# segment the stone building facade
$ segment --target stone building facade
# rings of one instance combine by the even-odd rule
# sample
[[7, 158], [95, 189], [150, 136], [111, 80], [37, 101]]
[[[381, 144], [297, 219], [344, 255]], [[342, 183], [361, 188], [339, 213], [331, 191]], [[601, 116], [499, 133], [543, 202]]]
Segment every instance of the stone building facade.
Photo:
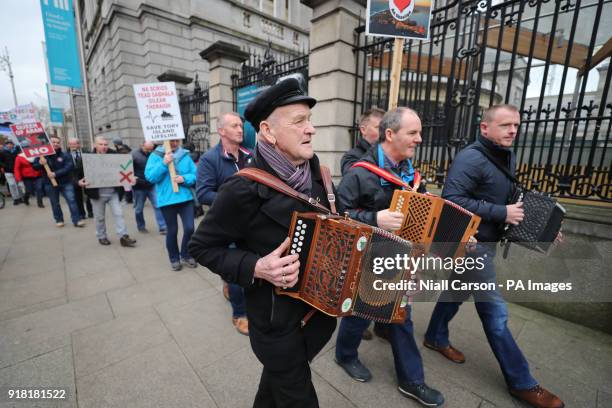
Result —
[[138, 83], [157, 82], [159, 77], [175, 81], [179, 92], [191, 91], [189, 85], [197, 73], [201, 82], [209, 82], [210, 63], [198, 54], [218, 41], [234, 45], [251, 54], [263, 54], [270, 43], [273, 53], [280, 55], [295, 55], [306, 52], [309, 48], [308, 37], [312, 10], [296, 0], [79, 0], [82, 28], [95, 134], [111, 138], [120, 137], [129, 145], [137, 146], [143, 138], [132, 85]]

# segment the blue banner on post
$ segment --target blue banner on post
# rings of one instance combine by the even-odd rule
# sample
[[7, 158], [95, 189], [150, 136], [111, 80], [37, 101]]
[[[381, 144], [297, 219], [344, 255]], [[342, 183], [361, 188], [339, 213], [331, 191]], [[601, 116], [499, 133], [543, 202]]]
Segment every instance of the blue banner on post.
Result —
[[[237, 94], [237, 111], [244, 119], [244, 112], [249, 102], [250, 102], [269, 86], [259, 87], [255, 85], [251, 85], [238, 89]], [[243, 141], [242, 145], [251, 150], [255, 149], [256, 143], [256, 132], [253, 126], [246, 120], [244, 123], [243, 137]]]
[[61, 107], [55, 106], [53, 99], [51, 96], [51, 92], [49, 88], [49, 84], [46, 84], [50, 116], [50, 122], [54, 125], [60, 126], [63, 125], [63, 110]]
[[41, 5], [43, 22], [46, 42], [47, 56], [51, 84], [60, 86], [64, 86], [81, 89], [82, 85], [80, 67], [72, 0], [41, 0]]

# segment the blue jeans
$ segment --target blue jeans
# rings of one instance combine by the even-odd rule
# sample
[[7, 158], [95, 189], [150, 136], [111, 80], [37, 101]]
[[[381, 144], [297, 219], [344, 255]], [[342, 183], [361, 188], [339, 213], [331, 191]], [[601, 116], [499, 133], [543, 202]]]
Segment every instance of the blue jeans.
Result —
[[[170, 262], [177, 262], [181, 259], [187, 259], [191, 258], [188, 251], [188, 244], [194, 231], [194, 210], [193, 201], [186, 202], [160, 207], [162, 214], [167, 226], [166, 245]], [[183, 236], [180, 251], [180, 253], [177, 240], [178, 230], [178, 217], [180, 216], [183, 226]]]
[[246, 316], [246, 308], [243, 288], [240, 285], [228, 283], [229, 293], [229, 299], [231, 304], [232, 310], [232, 318], [238, 318]]
[[42, 177], [30, 178], [24, 177], [23, 180], [25, 188], [25, 196], [30, 197], [34, 195], [36, 196], [38, 205], [43, 203], [43, 198], [44, 194], [43, 189], [43, 181]]
[[[539, 383], [530, 374], [528, 363], [520, 350], [507, 326], [508, 316], [507, 306], [498, 290], [475, 293], [475, 306], [490, 346], [499, 364], [508, 386], [515, 389], [530, 389]], [[448, 325], [459, 309], [463, 301], [468, 299], [471, 293], [467, 292], [446, 291], [441, 294], [432, 314], [425, 337], [428, 342], [441, 347], [449, 346], [449, 332]], [[476, 251], [468, 256], [483, 258], [484, 268], [480, 271], [466, 271], [465, 276], [453, 274], [450, 279], [458, 279], [471, 282], [496, 282], [496, 277], [494, 261], [496, 248], [478, 244]]]
[[133, 189], [133, 196], [135, 212], [135, 217], [138, 230], [143, 230], [146, 226], [143, 212], [146, 199], [148, 198], [153, 207], [156, 220], [160, 231], [166, 230], [166, 224], [162, 214], [157, 205], [155, 188], [151, 187], [150, 189]]
[[63, 184], [58, 183], [58, 187], [53, 187], [51, 183], [45, 180], [44, 185], [44, 190], [47, 196], [49, 197], [51, 204], [53, 216], [56, 222], [64, 222], [64, 218], [59, 199], [61, 193], [68, 205], [70, 212], [72, 224], [75, 224], [79, 222], [80, 216], [75, 197], [74, 187], [71, 182]]
[[[389, 337], [393, 354], [396, 373], [399, 382], [403, 383], [420, 384], [424, 384], [424, 371], [421, 357], [414, 338], [413, 328], [413, 324], [410, 317], [410, 310], [407, 310], [409, 314], [404, 323], [398, 324], [381, 324], [382, 328], [389, 331]], [[362, 334], [366, 328], [370, 325], [371, 321], [356, 316], [342, 317], [336, 343], [336, 361], [349, 362], [358, 358], [358, 348], [362, 339]]]

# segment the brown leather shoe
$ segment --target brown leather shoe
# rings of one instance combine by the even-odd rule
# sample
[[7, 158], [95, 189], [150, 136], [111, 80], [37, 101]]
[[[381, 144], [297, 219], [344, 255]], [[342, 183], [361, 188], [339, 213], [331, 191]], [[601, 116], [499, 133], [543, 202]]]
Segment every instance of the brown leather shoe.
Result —
[[248, 336], [249, 334], [248, 325], [248, 321], [246, 317], [241, 317], [239, 318], [232, 318], [233, 325], [234, 325], [237, 331], [241, 334]]
[[547, 390], [538, 385], [530, 389], [522, 390], [509, 389], [510, 394], [522, 401], [536, 408], [562, 408], [565, 406], [562, 400]]
[[460, 351], [449, 344], [448, 346], [444, 347], [439, 347], [425, 341], [423, 345], [428, 348], [438, 352], [448, 359], [456, 363], [463, 364], [466, 360], [464, 354]]
[[223, 295], [227, 301], [230, 301], [229, 289], [229, 285], [228, 284], [224, 282], [223, 285]]

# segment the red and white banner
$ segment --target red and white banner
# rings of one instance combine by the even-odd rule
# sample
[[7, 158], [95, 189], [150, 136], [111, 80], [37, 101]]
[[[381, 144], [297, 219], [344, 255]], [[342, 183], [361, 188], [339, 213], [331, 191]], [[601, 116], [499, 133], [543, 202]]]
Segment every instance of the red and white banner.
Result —
[[39, 122], [34, 122], [30, 123], [24, 123], [12, 125], [10, 127], [26, 157], [29, 158], [51, 155], [55, 153], [48, 137], [45, 132], [43, 125]]

